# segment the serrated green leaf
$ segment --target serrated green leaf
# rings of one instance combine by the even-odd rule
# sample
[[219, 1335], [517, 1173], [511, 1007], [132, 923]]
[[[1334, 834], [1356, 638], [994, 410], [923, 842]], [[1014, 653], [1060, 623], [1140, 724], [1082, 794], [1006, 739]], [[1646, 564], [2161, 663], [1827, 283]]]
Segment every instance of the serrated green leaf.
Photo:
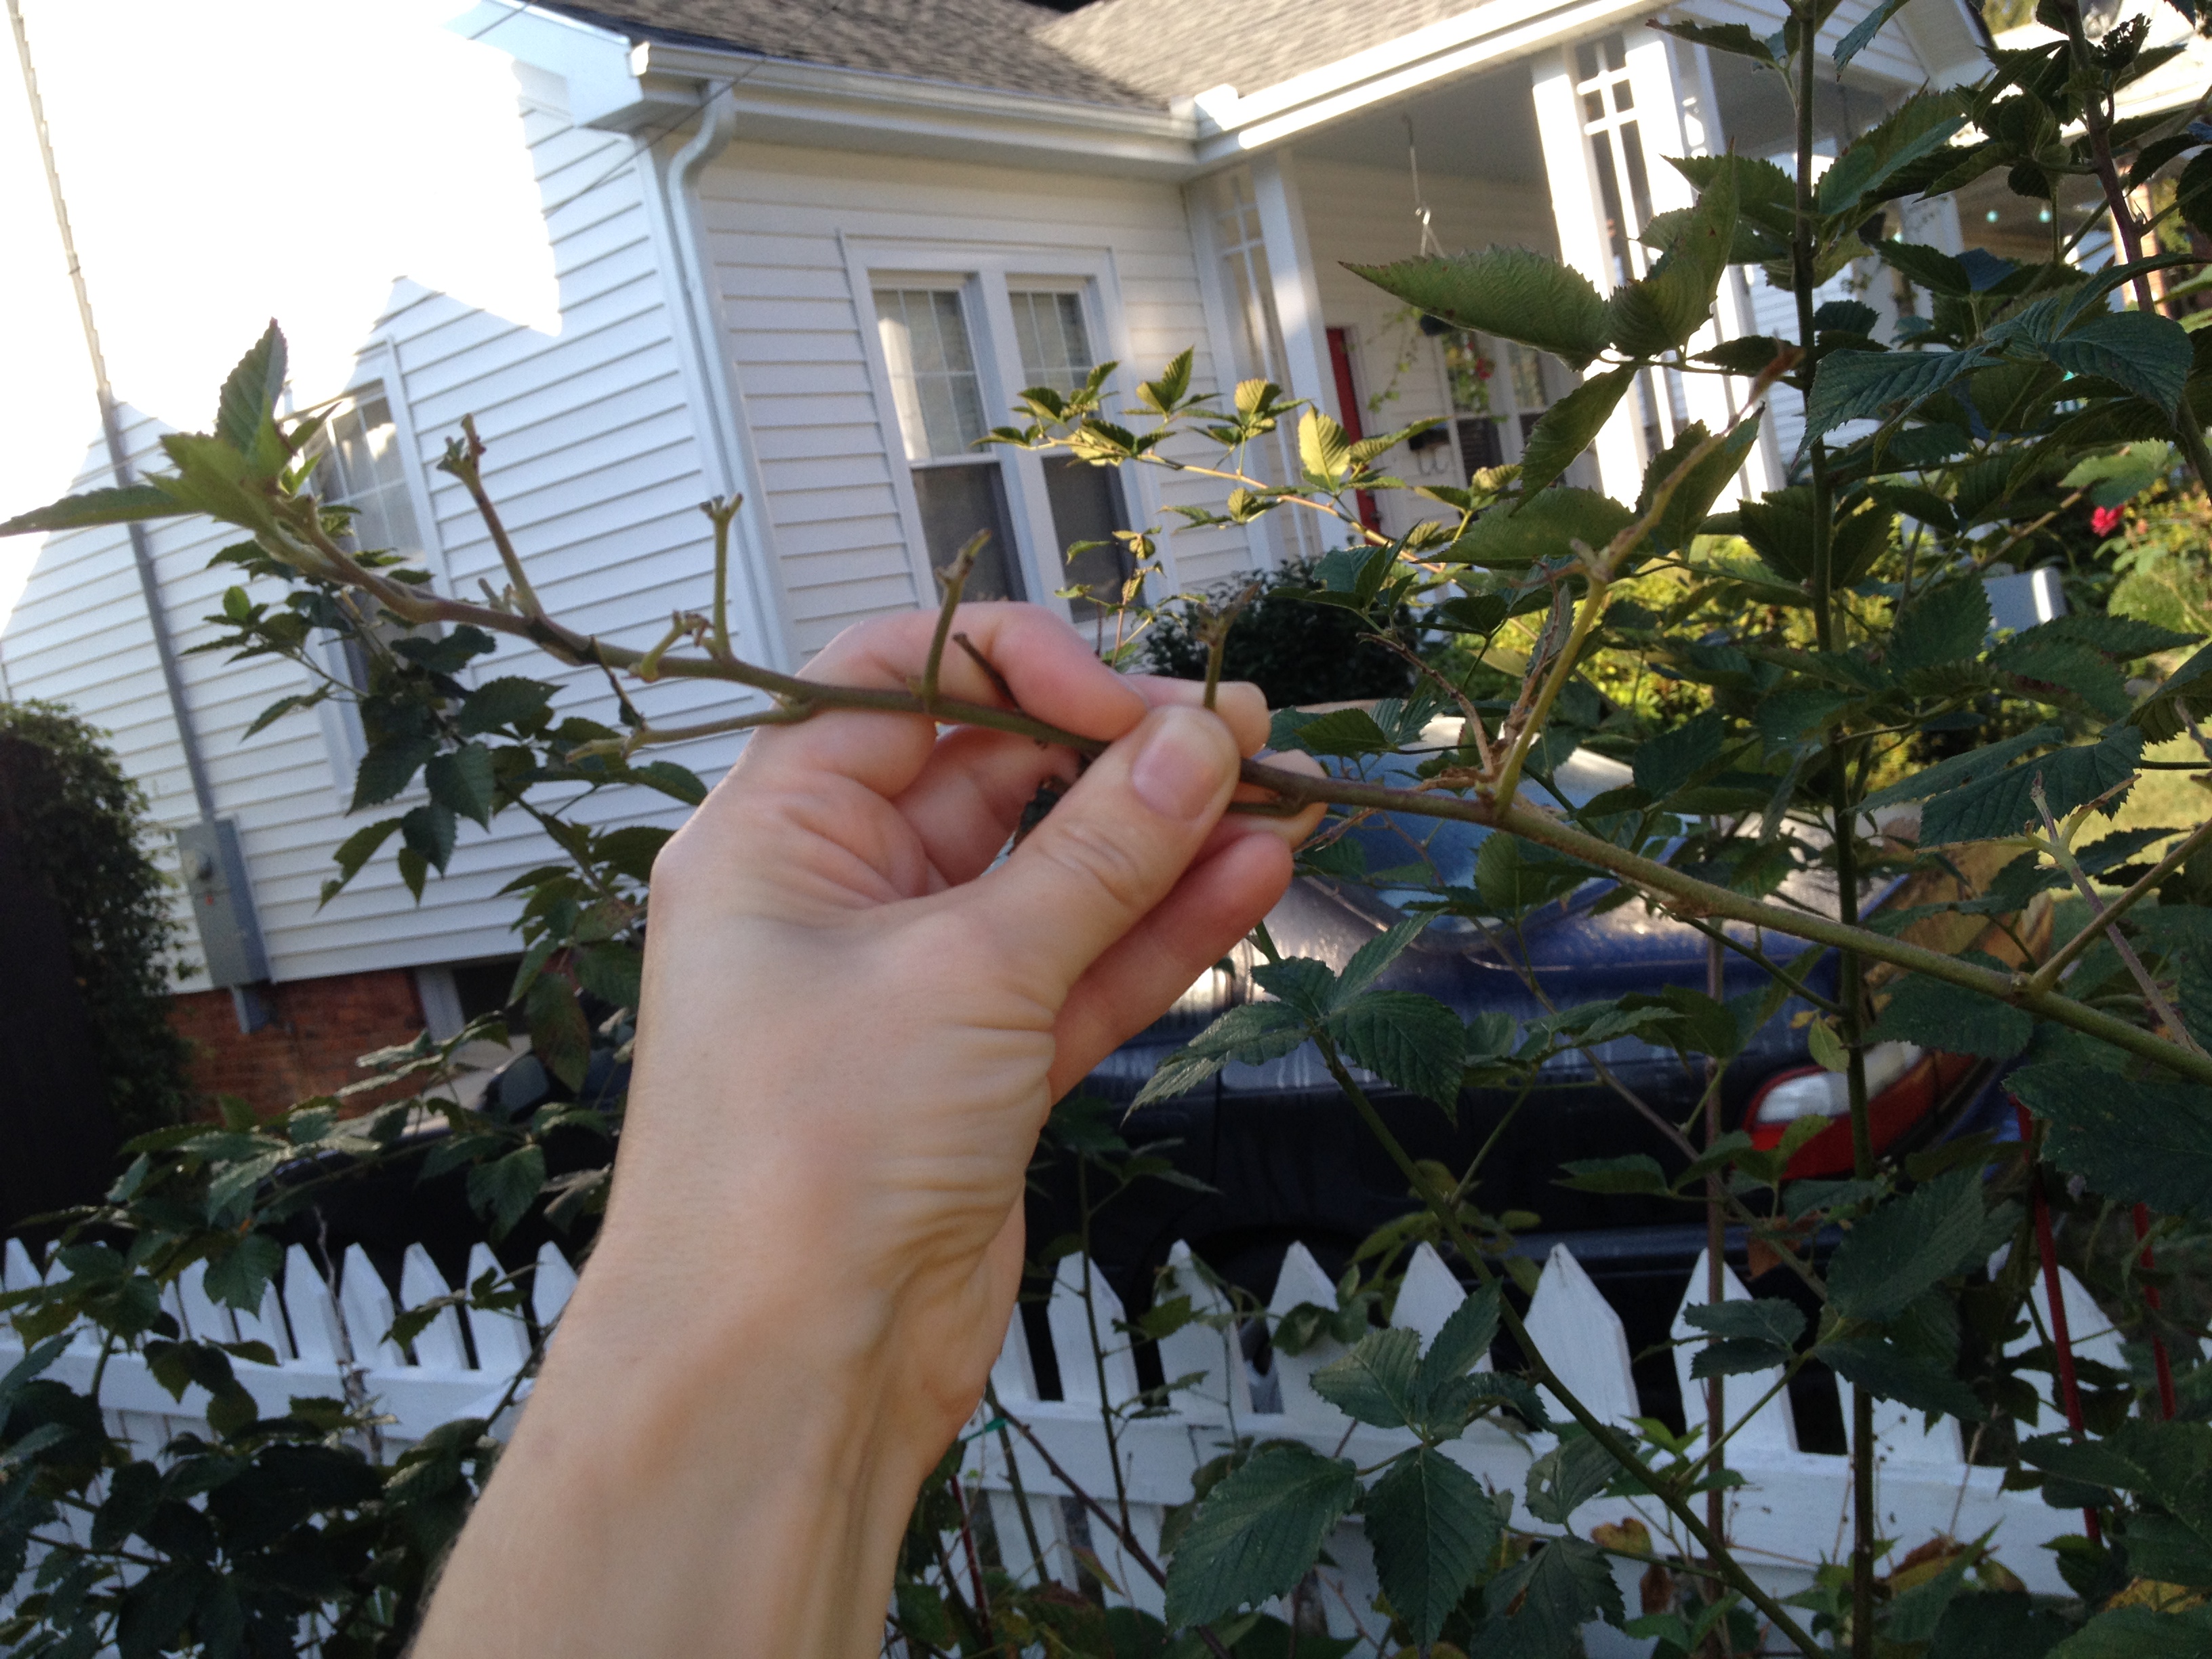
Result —
[[120, 488], [105, 488], [69, 496], [0, 523], [0, 536], [58, 532], [184, 514], [194, 510], [153, 483], [141, 483]]
[[1485, 1659], [1555, 1659], [1580, 1644], [1580, 1626], [1599, 1618], [1618, 1626], [1626, 1614], [1609, 1558], [1592, 1543], [1570, 1536], [1547, 1540], [1534, 1553], [1504, 1570], [1485, 1589], [1485, 1605], [1499, 1611], [1519, 1605], [1510, 1617], [1496, 1616], [1484, 1626], [1475, 1650]]
[[435, 755], [425, 766], [425, 784], [433, 800], [458, 815], [468, 817], [489, 828], [497, 786], [491, 753], [483, 744], [471, 742], [457, 750]]
[[2034, 1018], [2027, 1012], [1956, 985], [1914, 974], [1904, 977], [1868, 1037], [1870, 1042], [1898, 1041], [1916, 1043], [1924, 1048], [1992, 1059], [2008, 1059], [2024, 1051], [2033, 1034]]
[[1491, 914], [1509, 918], [1574, 890], [1599, 873], [1591, 867], [1554, 855], [1509, 836], [1494, 834], [1484, 839], [1478, 850], [1474, 871], [1477, 896]]
[[1331, 1002], [1340, 1007], [1365, 991], [1423, 932], [1431, 919], [1420, 915], [1398, 922], [1359, 946], [1337, 976]]
[[1852, 420], [1879, 417], [1896, 406], [1909, 409], [1949, 386], [1984, 362], [1988, 353], [1977, 346], [1964, 350], [1934, 352], [1842, 350], [1831, 352], [1820, 362], [1808, 403], [1806, 441], [1817, 438]]
[[1649, 740], [1637, 749], [1632, 769], [1636, 786], [1655, 801], [1662, 801], [1719, 762], [1727, 743], [1727, 720], [1718, 711], [1707, 711]]
[[1363, 1509], [1366, 1534], [1373, 1549], [1378, 1578], [1394, 1611], [1413, 1628], [1416, 1641], [1425, 1648], [1435, 1642], [1458, 1601], [1496, 1553], [1502, 1528], [1497, 1507], [1472, 1476], [1434, 1448], [1420, 1447], [1396, 1459], [1368, 1494]]
[[[1641, 551], [1656, 556], [1678, 551], [1690, 545], [1722, 492], [1739, 471], [1759, 434], [1759, 422], [1755, 419], [1741, 422], [1727, 434], [1721, 443], [1676, 484]], [[1646, 468], [1637, 507], [1638, 517], [1646, 514], [1660, 487], [1709, 434], [1702, 422], [1692, 422]]]
[[274, 1237], [255, 1231], [238, 1238], [233, 1248], [210, 1261], [204, 1280], [205, 1291], [212, 1299], [241, 1310], [258, 1315], [266, 1287], [283, 1266], [284, 1249]]
[[1896, 622], [1887, 647], [1883, 664], [1895, 672], [1902, 672], [1972, 660], [1979, 657], [1991, 623], [1986, 591], [1979, 580], [1972, 576], [1947, 581], [1923, 592]]
[[1881, 0], [1837, 44], [1832, 55], [1836, 70], [1839, 72], [1861, 52], [1875, 40], [1882, 27], [1907, 3], [1909, 0]]
[[1716, 1304], [1698, 1304], [1683, 1309], [1685, 1322], [1719, 1337], [1768, 1343], [1789, 1351], [1805, 1333], [1805, 1316], [1794, 1304], [1778, 1298], [1765, 1297], [1752, 1299], [1731, 1299]]
[[1536, 1459], [1529, 1468], [1525, 1485], [1525, 1501], [1531, 1514], [1541, 1520], [1565, 1526], [1574, 1510], [1605, 1490], [1620, 1469], [1620, 1464], [1602, 1445], [1585, 1435], [1574, 1435]]
[[1863, 203], [1882, 199], [1882, 185], [1893, 176], [1941, 149], [1966, 124], [1965, 116], [1955, 112], [1958, 100], [1954, 94], [1938, 92], [1917, 94], [1847, 147], [1822, 175], [1815, 189], [1819, 211], [1828, 216], [1856, 211]]
[[1392, 752], [1397, 746], [1365, 708], [1347, 708], [1291, 720], [1285, 716], [1303, 711], [1279, 710], [1273, 721], [1271, 739], [1278, 748], [1297, 748], [1318, 756], [1349, 757]]
[[629, 768], [629, 776], [687, 805], [697, 805], [705, 799], [706, 787], [696, 775], [685, 768], [668, 761], [655, 761]]
[[1456, 325], [1553, 352], [1578, 371], [1595, 356], [1609, 338], [1607, 305], [1584, 276], [1558, 261], [1519, 247], [1493, 247], [1474, 254], [1411, 259], [1380, 266], [1350, 264], [1347, 268], [1409, 304]]
[[1560, 1166], [1566, 1174], [1555, 1183], [1576, 1190], [1609, 1194], [1668, 1193], [1672, 1189], [1662, 1166], [1648, 1154], [1629, 1154], [1601, 1158], [1568, 1161]]
[[1588, 449], [1632, 385], [1638, 370], [1631, 365], [1589, 378], [1546, 410], [1527, 436], [1520, 481], [1522, 501], [1530, 501], [1555, 481]]
[[2160, 1612], [2144, 1606], [2126, 1606], [2098, 1613], [2080, 1630], [2050, 1649], [2045, 1659], [2203, 1659], [2212, 1651], [2212, 1611], [2201, 1607], [2182, 1612]]
[[456, 717], [457, 728], [465, 736], [478, 736], [501, 728], [520, 728], [526, 732], [536, 730], [547, 713], [555, 688], [547, 684], [520, 677], [507, 676], [489, 679], [471, 692], [462, 703]]
[[2113, 792], [2136, 773], [2145, 733], [2138, 728], [2118, 725], [2107, 730], [2096, 743], [2061, 749], [1936, 795], [1923, 810], [1920, 843], [1922, 848], [2015, 836], [2039, 821], [2031, 789], [2039, 777], [2051, 812], [2057, 818]]
[[1650, 27], [1717, 52], [1748, 58], [1773, 68], [1778, 63], [1772, 50], [1765, 39], [1743, 23], [1712, 24], [1686, 21], [1661, 21], [1651, 23]]
[[1791, 1356], [1790, 1351], [1769, 1342], [1727, 1337], [1709, 1342], [1695, 1351], [1690, 1372], [1693, 1382], [1726, 1376], [1763, 1372], [1786, 1365]]
[[2193, 362], [2190, 334], [2172, 319], [2136, 312], [2102, 313], [2086, 325], [2040, 347], [2045, 356], [2075, 374], [2103, 378], [2127, 388], [2171, 416], [2179, 406]]
[[2023, 1068], [2007, 1080], [2016, 1097], [2048, 1124], [2045, 1156], [2062, 1169], [2083, 1176], [2100, 1194], [2125, 1202], [2143, 1202], [2162, 1213], [2212, 1220], [2212, 1091], [2194, 1085], [2138, 1079], [2117, 1086], [2111, 1073], [2081, 1064], [2048, 1062]]
[[1307, 1040], [1303, 1016], [1282, 1002], [1254, 1002], [1229, 1010], [1190, 1043], [1164, 1056], [1133, 1103], [1132, 1109], [1184, 1093], [1213, 1077], [1231, 1060], [1255, 1065], [1291, 1053]]
[[640, 951], [617, 944], [596, 944], [579, 949], [574, 961], [582, 988], [613, 1007], [635, 1010], [640, 1005], [642, 960]]
[[428, 738], [391, 738], [374, 745], [365, 754], [357, 770], [354, 795], [349, 809], [352, 812], [391, 799], [404, 791], [435, 750], [435, 744]]
[[1879, 1398], [1893, 1400], [1912, 1409], [1978, 1421], [1988, 1415], [1971, 1388], [1917, 1352], [1877, 1337], [1861, 1337], [1828, 1341], [1814, 1350], [1815, 1355], [1844, 1380]]
[[1264, 1446], [1206, 1492], [1179, 1541], [1167, 1571], [1165, 1615], [1172, 1627], [1207, 1623], [1233, 1611], [1291, 1591], [1317, 1559], [1323, 1541], [1360, 1493], [1354, 1465], [1347, 1459], [1327, 1458], [1301, 1444], [1280, 1443]]
[[1954, 257], [1927, 245], [1885, 239], [1875, 250], [1884, 262], [1931, 294], [1963, 298], [1974, 291], [1972, 280], [1964, 264]]
[[[1994, 775], [2022, 754], [2063, 738], [2063, 727], [2045, 724], [2009, 738], [1943, 761], [1867, 797], [1862, 809], [1868, 811], [1927, 797]], [[2208, 657], [2208, 668], [2212, 668], [2212, 657]]]
[[2040, 690], [2048, 686], [2070, 691], [2106, 719], [2121, 719], [2130, 713], [2134, 701], [2128, 694], [2118, 670], [2096, 650], [2081, 641], [2041, 635], [2039, 630], [2004, 641], [1989, 657], [1990, 666], [2032, 684], [2022, 690], [2045, 703], [2056, 701]]
[[215, 434], [244, 456], [254, 453], [264, 422], [271, 416], [282, 394], [287, 372], [287, 343], [273, 319], [258, 341], [233, 368], [222, 389], [214, 425]]
[[532, 1052], [546, 1070], [572, 1089], [581, 1088], [589, 1061], [590, 1036], [570, 982], [563, 975], [542, 972], [530, 985], [523, 1000]]
[[1832, 1306], [1851, 1317], [1877, 1322], [1895, 1318], [1926, 1291], [1964, 1268], [1982, 1252], [1985, 1212], [1978, 1168], [1956, 1170], [1924, 1184], [1909, 1195], [1884, 1203], [1854, 1224], [1832, 1259], [1827, 1280]]
[[1338, 1359], [1314, 1371], [1311, 1380], [1315, 1392], [1357, 1420], [1385, 1428], [1404, 1427], [1414, 1419], [1419, 1337], [1412, 1329], [1393, 1328], [1369, 1333]]
[[1352, 464], [1351, 441], [1341, 425], [1325, 413], [1309, 408], [1302, 415], [1297, 432], [1301, 464], [1306, 473], [1334, 489], [1348, 476]]
[[1517, 506], [1507, 503], [1486, 511], [1464, 534], [1449, 545], [1430, 550], [1427, 556], [1498, 570], [1522, 568], [1542, 561], [1569, 557], [1576, 540], [1594, 550], [1604, 548], [1633, 518], [1629, 509], [1595, 492], [1556, 484]]
[[466, 1183], [469, 1201], [472, 1208], [489, 1220], [495, 1240], [508, 1233], [533, 1204], [545, 1184], [546, 1167], [544, 1149], [533, 1142], [491, 1162], [477, 1164], [470, 1169]]
[[447, 866], [456, 842], [457, 823], [454, 813], [443, 805], [434, 803], [412, 809], [401, 817], [399, 828], [406, 849], [442, 873]]
[[1404, 1090], [1437, 1103], [1449, 1111], [1455, 1108], [1463, 1072], [1464, 1026], [1453, 1010], [1432, 998], [1417, 993], [1370, 990], [1333, 1014], [1329, 1024], [1332, 1035], [1354, 1063]]
[[1494, 1340], [1500, 1318], [1501, 1285], [1496, 1280], [1465, 1299], [1451, 1315], [1420, 1359], [1415, 1379], [1416, 1398], [1434, 1398], [1449, 1383], [1463, 1376], [1487, 1354]]

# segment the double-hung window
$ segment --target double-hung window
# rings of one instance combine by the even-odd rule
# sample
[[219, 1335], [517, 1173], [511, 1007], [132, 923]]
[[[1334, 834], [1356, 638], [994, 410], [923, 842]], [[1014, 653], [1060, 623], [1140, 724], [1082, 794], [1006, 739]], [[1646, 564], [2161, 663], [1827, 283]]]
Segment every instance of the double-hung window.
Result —
[[[1127, 525], [1117, 471], [1066, 456], [1050, 456], [1042, 463], [1054, 546], [1066, 587], [1085, 589], [1109, 601], [1133, 569], [1127, 545], [1114, 538]], [[1024, 387], [1047, 386], [1065, 394], [1080, 388], [1097, 365], [1080, 291], [1014, 289], [1009, 295], [1020, 356]], [[1101, 609], [1097, 599], [1079, 595], [1070, 599], [1072, 613], [1081, 621]]]
[[[386, 396], [374, 384], [350, 395], [332, 410], [319, 437], [313, 489], [325, 504], [353, 509], [343, 544], [351, 551], [398, 553], [412, 564], [425, 558], [406, 447]], [[325, 733], [341, 793], [350, 793], [355, 769], [368, 747], [368, 736], [352, 701], [326, 702]], [[324, 663], [331, 677], [357, 695], [370, 690], [374, 644], [351, 631], [328, 638]], [[365, 610], [374, 641], [387, 643], [407, 631], [363, 595], [352, 601]], [[438, 630], [434, 623], [416, 628], [416, 635], [435, 637]]]
[[965, 592], [975, 599], [1026, 598], [1007, 501], [1004, 472], [997, 451], [976, 448], [988, 429], [987, 395], [973, 348], [963, 285], [954, 287], [877, 287], [874, 295], [878, 324], [929, 563], [941, 573], [976, 533], [990, 538], [969, 574]]
[[973, 599], [1035, 599], [1065, 594], [1072, 616], [1085, 619], [1100, 608], [1078, 588], [1115, 600], [1133, 567], [1127, 548], [1115, 536], [1128, 524], [1118, 471], [1059, 455], [1038, 456], [979, 443], [991, 427], [1010, 423], [1016, 394], [1035, 386], [1069, 393], [1085, 384], [1097, 364], [1095, 277], [1017, 275], [1004, 263], [979, 258], [956, 270], [868, 272], [881, 358], [911, 489], [914, 517], [929, 565], [941, 573], [979, 532], [989, 537], [964, 590]]

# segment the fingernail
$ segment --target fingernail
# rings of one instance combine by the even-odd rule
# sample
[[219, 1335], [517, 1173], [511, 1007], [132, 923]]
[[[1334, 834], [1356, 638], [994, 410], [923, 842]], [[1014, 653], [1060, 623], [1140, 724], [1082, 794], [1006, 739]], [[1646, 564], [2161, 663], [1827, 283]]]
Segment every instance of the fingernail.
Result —
[[1131, 784], [1137, 795], [1152, 811], [1179, 821], [1194, 818], [1211, 805], [1222, 784], [1228, 746], [1217, 718], [1198, 710], [1169, 707], [1155, 712], [1152, 730], [1132, 767]]

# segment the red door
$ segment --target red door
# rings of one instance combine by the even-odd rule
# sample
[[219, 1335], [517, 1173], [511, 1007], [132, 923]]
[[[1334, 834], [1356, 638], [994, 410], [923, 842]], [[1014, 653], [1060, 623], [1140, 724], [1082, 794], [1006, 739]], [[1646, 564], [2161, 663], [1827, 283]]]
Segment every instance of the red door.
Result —
[[[1326, 331], [1341, 424], [1349, 438], [1357, 441], [1365, 437], [1360, 418], [1360, 407], [1354, 386], [1347, 329], [1331, 325]], [[1368, 530], [1380, 532], [1379, 510], [1372, 491], [1356, 491], [1356, 508], [1360, 523]]]

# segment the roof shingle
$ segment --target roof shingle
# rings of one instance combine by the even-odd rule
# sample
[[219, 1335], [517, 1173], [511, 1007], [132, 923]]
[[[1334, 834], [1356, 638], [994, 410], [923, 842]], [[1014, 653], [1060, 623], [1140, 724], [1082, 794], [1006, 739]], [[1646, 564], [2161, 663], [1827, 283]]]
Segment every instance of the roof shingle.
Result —
[[1168, 94], [1133, 88], [1099, 65], [1038, 39], [1037, 26], [1057, 20], [1059, 14], [1022, 0], [605, 0], [589, 6], [546, 0], [550, 9], [641, 39], [757, 53], [768, 58], [817, 64], [1097, 104], [1158, 107]]

